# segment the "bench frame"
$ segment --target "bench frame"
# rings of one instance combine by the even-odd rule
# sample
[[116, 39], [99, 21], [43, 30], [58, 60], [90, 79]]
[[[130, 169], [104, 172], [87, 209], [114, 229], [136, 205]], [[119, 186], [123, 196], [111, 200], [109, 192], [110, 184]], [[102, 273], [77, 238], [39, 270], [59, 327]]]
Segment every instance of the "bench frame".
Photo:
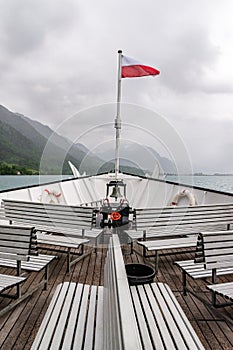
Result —
[[[212, 295], [212, 305], [216, 308], [231, 306], [233, 305], [233, 295], [232, 297], [233, 282], [227, 282], [229, 283], [224, 283], [209, 285], [207, 285], [207, 289], [208, 289], [211, 291]], [[230, 302], [218, 303], [217, 302], [217, 295], [221, 296], [223, 298], [231, 300]], [[228, 290], [229, 286], [231, 290], [231, 296]]]
[[[204, 228], [208, 230], [213, 230], [216, 225], [222, 225], [226, 226], [226, 230], [230, 230], [230, 226], [233, 222], [233, 203], [225, 203], [223, 204], [213, 204], [188, 207], [180, 206], [172, 206], [160, 208], [154, 208], [134, 209], [134, 216], [133, 229], [137, 231], [128, 231], [127, 233], [131, 240], [131, 254], [133, 250], [134, 236], [137, 240], [137, 243], [142, 246], [143, 252], [142, 254], [144, 258], [151, 258], [155, 257], [155, 268], [158, 272], [159, 256], [168, 255], [173, 255], [173, 252], [159, 253], [160, 250], [167, 250], [181, 248], [191, 248], [196, 246], [197, 234]], [[146, 254], [150, 252], [155, 250], [155, 254]], [[184, 250], [178, 252], [181, 254], [185, 252]], [[195, 252], [195, 250], [190, 250], [190, 252]], [[136, 251], [137, 253], [141, 254], [140, 252]]]
[[[99, 345], [98, 349], [103, 349], [103, 339], [101, 329], [97, 327], [95, 328], [95, 316], [96, 318], [96, 324], [101, 323], [103, 318], [103, 286], [92, 286], [71, 282], [65, 282], [58, 285], [56, 289], [40, 327], [35, 339], [32, 345], [31, 350], [39, 349], [43, 350], [48, 349], [58, 349], [63, 336], [63, 345], [65, 349], [77, 349], [92, 348], [94, 340], [96, 339]], [[79, 331], [75, 332], [76, 323]]]
[[[67, 273], [69, 273], [71, 269], [72, 266], [90, 254], [92, 252], [89, 250], [85, 252], [84, 251], [84, 244], [86, 244], [91, 240], [85, 239], [76, 239], [74, 237], [67, 237], [67, 239], [65, 243], [64, 244], [60, 241], [56, 241], [62, 238], [60, 236], [41, 232], [41, 231], [37, 230], [38, 243], [40, 244], [47, 245], [52, 245], [57, 246], [55, 245], [64, 246], [67, 250], [54, 248], [53, 247], [47, 246], [46, 247], [40, 246], [40, 249], [48, 250], [54, 252], [58, 252], [63, 253], [67, 255]], [[71, 256], [74, 256], [73, 255], [78, 257], [72, 259]], [[73, 243], [68, 241], [73, 239]], [[75, 243], [75, 239], [77, 242], [78, 243]], [[75, 250], [80, 250], [78, 251]]]
[[[195, 257], [194, 261], [178, 261], [174, 263], [182, 270], [182, 283], [183, 293], [185, 296], [189, 292], [203, 302], [204, 304], [209, 305], [207, 301], [191, 289], [187, 287], [187, 276], [191, 277], [193, 280], [211, 278], [211, 285], [216, 284], [218, 275], [219, 276], [225, 275], [233, 273], [233, 229], [228, 231], [199, 232]], [[211, 305], [218, 307], [226, 306], [226, 304], [216, 304], [216, 295], [214, 291], [212, 291], [212, 299]]]
[[104, 287], [92, 286], [66, 282], [58, 286], [32, 346], [31, 350], [47, 350], [53, 348], [71, 348], [70, 344], [76, 349], [115, 350], [125, 350], [132, 349], [136, 350], [160, 348], [163, 348], [164, 343], [166, 348], [189, 348], [205, 350], [171, 290], [166, 284], [158, 283], [130, 287], [128, 281], [118, 235], [113, 234], [110, 240], [104, 271]]
[[[4, 314], [9, 311], [13, 308], [19, 303], [24, 300], [31, 295], [37, 290], [43, 286], [45, 290], [47, 288], [48, 278], [49, 273], [48, 266], [49, 262], [56, 257], [51, 257], [50, 261], [42, 267], [45, 268], [44, 278], [33, 288], [22, 294], [21, 285], [28, 277], [22, 277], [22, 269], [25, 269], [23, 264], [28, 265], [30, 264], [30, 258], [38, 258], [38, 253], [36, 233], [34, 227], [24, 226], [0, 225], [0, 260], [3, 259], [7, 263], [3, 266], [8, 266], [8, 261], [11, 267], [13, 262], [15, 263], [16, 271], [16, 276], [8, 275], [0, 275], [0, 280], [2, 279], [9, 278], [9, 286], [5, 286], [0, 293], [0, 296], [5, 297], [12, 299], [15, 299], [15, 301], [11, 303], [0, 311], [0, 317]], [[15, 286], [17, 291], [14, 294], [10, 293], [4, 293], [4, 291]], [[11, 278], [14, 284], [10, 283]]]
[[[106, 326], [104, 329], [104, 349], [141, 349], [140, 335], [134, 310], [131, 295], [130, 289], [125, 268], [122, 252], [118, 235], [113, 234], [110, 241], [105, 266], [104, 281], [105, 285], [104, 292], [104, 317]], [[130, 325], [130, 337], [129, 334], [129, 329], [127, 325]]]
[[[38, 243], [42, 244], [46, 244], [46, 248], [42, 247], [40, 248], [55, 252], [58, 251], [67, 254], [67, 272], [70, 272], [71, 266], [79, 261], [91, 253], [93, 249], [89, 249], [84, 253], [84, 245], [90, 242], [90, 239], [84, 237], [86, 230], [91, 231], [95, 224], [95, 212], [94, 208], [89, 207], [73, 206], [57, 204], [51, 204], [36, 202], [13, 200], [3, 199], [2, 201], [6, 220], [9, 220], [10, 223], [15, 222], [19, 222], [25, 224], [33, 225], [38, 233]], [[94, 233], [95, 241], [95, 252], [97, 245], [97, 241], [101, 232], [101, 231]], [[59, 242], [59, 235], [63, 235], [63, 243]], [[56, 246], [65, 247], [66, 249], [57, 249]], [[71, 260], [71, 256], [79, 256], [76, 258]], [[69, 239], [74, 239], [72, 244]], [[45, 235], [49, 233], [49, 237]], [[64, 241], [64, 237], [68, 238]], [[94, 229], [92, 233], [93, 236]]]

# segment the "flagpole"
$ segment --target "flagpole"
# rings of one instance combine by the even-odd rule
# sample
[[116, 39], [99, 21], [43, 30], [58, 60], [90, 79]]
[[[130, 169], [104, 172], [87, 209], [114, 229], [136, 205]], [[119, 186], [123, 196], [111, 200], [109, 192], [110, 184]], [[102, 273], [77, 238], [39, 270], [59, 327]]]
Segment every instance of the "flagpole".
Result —
[[118, 50], [118, 79], [117, 98], [117, 113], [115, 121], [116, 136], [115, 153], [115, 179], [117, 180], [118, 175], [119, 171], [119, 156], [120, 138], [121, 120], [120, 116], [121, 100], [121, 87], [122, 67], [122, 50]]

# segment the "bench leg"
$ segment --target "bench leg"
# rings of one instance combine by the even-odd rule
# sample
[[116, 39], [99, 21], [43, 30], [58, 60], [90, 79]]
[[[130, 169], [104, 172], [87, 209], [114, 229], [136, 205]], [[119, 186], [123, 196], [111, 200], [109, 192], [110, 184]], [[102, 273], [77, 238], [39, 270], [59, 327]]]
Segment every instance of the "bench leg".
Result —
[[187, 284], [186, 273], [183, 269], [182, 274], [182, 280], [183, 294], [185, 297], [187, 294]]
[[155, 262], [155, 269], [156, 275], [158, 273], [159, 263], [159, 251], [156, 251]]
[[[21, 261], [17, 260], [17, 276], [20, 276], [22, 272], [21, 267]], [[19, 283], [16, 288], [17, 290], [17, 294], [16, 292], [17, 298], [21, 298], [21, 286]]]
[[[67, 253], [67, 273], [69, 273], [71, 268], [71, 265], [74, 263], [71, 263], [71, 248], [68, 248]], [[84, 247], [82, 243], [80, 249], [80, 253], [78, 253], [78, 255], [83, 256], [84, 256]]]
[[[71, 265], [72, 266], [77, 263], [83, 259], [87, 256], [91, 254], [94, 248], [89, 249], [84, 252], [84, 251], [83, 244], [81, 250], [84, 253], [80, 254], [82, 253], [74, 254], [79, 256], [75, 259], [72, 259], [71, 261], [71, 256], [70, 251], [68, 256], [68, 251], [66, 251], [67, 255], [67, 272], [70, 272]], [[69, 255], [69, 259], [68, 257]]]
[[96, 254], [97, 253], [98, 239], [96, 236], [95, 241], [95, 246], [94, 253]]
[[216, 306], [216, 294], [213, 290], [212, 292], [212, 304], [215, 308]]
[[[216, 283], [216, 279], [217, 275], [216, 272], [216, 268], [214, 269], [212, 269], [212, 274], [211, 278], [212, 284], [215, 284]], [[216, 294], [212, 289], [212, 304], [215, 308], [216, 306]]]
[[102, 230], [100, 234], [95, 238], [95, 246], [94, 253], [97, 254], [98, 250], [98, 245], [101, 244], [102, 244], [104, 236], [104, 230]]
[[68, 248], [67, 255], [67, 273], [71, 272], [70, 271], [70, 248]]
[[17, 300], [19, 297], [20, 299], [22, 295], [21, 290], [21, 285], [17, 285], [17, 290], [16, 294], [17, 298], [16, 296]]
[[47, 290], [48, 281], [49, 277], [49, 265], [47, 264], [45, 268], [45, 274], [44, 279], [45, 277], [44, 286], [44, 290]]
[[147, 257], [146, 254], [146, 248], [147, 247], [143, 246], [143, 257], [146, 258]]
[[133, 240], [131, 238], [130, 247], [130, 254], [133, 254]]
[[212, 274], [211, 278], [212, 284], [215, 284], [216, 282], [217, 273], [216, 272], [216, 268], [212, 269]]

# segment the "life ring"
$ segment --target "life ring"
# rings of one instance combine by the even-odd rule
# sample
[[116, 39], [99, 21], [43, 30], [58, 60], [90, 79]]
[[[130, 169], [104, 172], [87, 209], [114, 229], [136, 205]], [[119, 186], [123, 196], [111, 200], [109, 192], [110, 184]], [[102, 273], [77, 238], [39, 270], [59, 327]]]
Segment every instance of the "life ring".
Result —
[[121, 216], [122, 215], [118, 212], [113, 212], [110, 214], [110, 218], [114, 221], [116, 221], [120, 220]]
[[194, 206], [198, 203], [197, 202], [194, 195], [193, 194], [193, 193], [188, 190], [185, 189], [181, 191], [176, 194], [171, 203], [171, 205], [177, 205], [180, 199], [180, 198], [185, 197], [187, 197], [189, 200], [189, 206]]
[[62, 195], [63, 194], [55, 190], [44, 189], [44, 190], [41, 197], [41, 202], [52, 204], [55, 203], [60, 203], [60, 199]]

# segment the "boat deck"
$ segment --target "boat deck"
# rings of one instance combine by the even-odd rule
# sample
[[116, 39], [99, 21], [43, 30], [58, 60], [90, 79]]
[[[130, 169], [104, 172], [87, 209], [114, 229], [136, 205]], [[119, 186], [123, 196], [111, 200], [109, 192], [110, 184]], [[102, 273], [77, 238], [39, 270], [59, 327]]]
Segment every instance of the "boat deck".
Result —
[[[58, 283], [66, 281], [71, 281], [90, 284], [103, 285], [103, 272], [106, 249], [102, 247], [99, 247], [96, 255], [94, 252], [73, 266], [70, 273], [66, 273], [66, 254], [58, 254], [59, 258], [51, 263], [49, 284], [47, 291], [39, 290], [26, 300], [20, 303], [15, 309], [3, 316], [0, 320], [0, 349], [8, 350], [11, 349], [30, 349], [32, 343]], [[233, 325], [226, 322], [222, 316], [226, 311], [233, 316], [233, 307], [222, 309], [214, 310], [208, 307], [191, 295], [184, 297], [181, 292], [182, 288], [181, 279], [181, 273], [177, 266], [172, 263], [176, 260], [184, 260], [193, 258], [193, 254], [188, 251], [183, 254], [178, 254], [163, 256], [160, 259], [159, 271], [154, 280], [167, 283], [175, 294], [184, 311], [197, 333], [205, 348], [206, 349], [233, 349]], [[140, 255], [135, 253], [131, 255], [124, 254], [126, 263], [135, 262], [141, 262], [148, 263], [148, 258], [145, 262]], [[25, 289], [37, 282], [41, 279], [43, 274], [31, 273], [29, 278], [24, 285]], [[204, 288], [205, 284], [201, 281], [196, 281], [191, 283], [197, 291]], [[0, 298], [0, 308], [10, 301], [5, 298]], [[219, 278], [220, 282], [232, 281], [232, 276]], [[0, 273], [7, 273], [10, 269], [0, 268]]]

